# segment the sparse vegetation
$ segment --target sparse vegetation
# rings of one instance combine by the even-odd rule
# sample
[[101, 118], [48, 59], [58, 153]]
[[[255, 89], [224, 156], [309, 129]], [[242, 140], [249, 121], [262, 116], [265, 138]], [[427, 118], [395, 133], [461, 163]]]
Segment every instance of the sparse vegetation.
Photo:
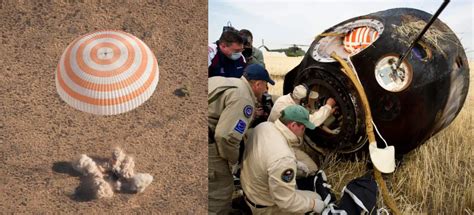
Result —
[[[400, 211], [404, 214], [474, 214], [474, 185], [473, 181], [474, 163], [472, 159], [474, 155], [474, 118], [473, 73], [474, 63], [470, 63], [471, 72], [470, 77], [470, 89], [463, 108], [454, 121], [446, 128], [427, 141], [424, 145], [405, 155], [403, 163], [393, 174], [385, 175], [385, 180], [395, 200]], [[341, 190], [349, 181], [366, 173], [366, 157], [355, 161], [344, 161], [335, 155], [328, 155], [322, 162], [322, 167], [325, 171], [336, 195], [339, 199]], [[271, 94], [282, 95], [282, 89], [283, 75], [299, 63], [302, 58], [290, 58], [283, 56], [274, 56], [264, 53], [267, 68], [277, 84], [269, 89]], [[377, 206], [387, 208], [384, 204], [380, 194]]]
[[266, 65], [265, 65], [270, 74], [272, 79], [276, 82], [274, 86], [269, 85], [269, 93], [273, 95], [277, 95], [279, 96], [283, 94], [283, 81], [284, 75], [300, 63], [303, 57], [288, 57], [283, 53], [271, 52], [267, 52], [263, 51], [264, 58]]

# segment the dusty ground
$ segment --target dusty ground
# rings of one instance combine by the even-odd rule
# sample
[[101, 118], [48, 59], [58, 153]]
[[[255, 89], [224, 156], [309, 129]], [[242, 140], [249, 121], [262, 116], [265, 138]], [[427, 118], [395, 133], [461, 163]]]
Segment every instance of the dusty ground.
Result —
[[[207, 39], [207, 0], [187, 1], [150, 1], [128, 4], [123, 1], [84, 3], [80, 1], [20, 1], [14, 4], [0, 0], [0, 184], [0, 210], [4, 213], [44, 213], [53, 211], [64, 213], [106, 212], [111, 213], [143, 213], [160, 212], [167, 214], [173, 212], [203, 214], [207, 211], [207, 175], [206, 118], [207, 78], [204, 74]], [[81, 112], [72, 108], [60, 99], [55, 88], [54, 73], [61, 54], [68, 44], [79, 36], [93, 30], [118, 29], [134, 34], [148, 45], [157, 57], [160, 70], [160, 79], [157, 89], [149, 100], [135, 110], [115, 116], [98, 116]], [[111, 148], [117, 144], [136, 157], [136, 168], [138, 172], [149, 172], [155, 179], [149, 188], [142, 194], [116, 194], [113, 198], [90, 201], [80, 198], [74, 194], [81, 181], [71, 170], [68, 162], [83, 153], [100, 158], [109, 157]], [[190, 96], [176, 97], [174, 90], [185, 86], [190, 90]]]

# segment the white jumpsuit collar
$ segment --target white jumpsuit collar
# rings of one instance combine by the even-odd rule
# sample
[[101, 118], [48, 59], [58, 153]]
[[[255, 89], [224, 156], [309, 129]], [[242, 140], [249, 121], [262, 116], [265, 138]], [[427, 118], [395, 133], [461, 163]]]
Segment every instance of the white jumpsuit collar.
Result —
[[287, 141], [290, 146], [299, 145], [300, 143], [300, 138], [299, 138], [287, 127], [279, 120], [276, 120], [275, 123], [276, 128], [280, 131]]

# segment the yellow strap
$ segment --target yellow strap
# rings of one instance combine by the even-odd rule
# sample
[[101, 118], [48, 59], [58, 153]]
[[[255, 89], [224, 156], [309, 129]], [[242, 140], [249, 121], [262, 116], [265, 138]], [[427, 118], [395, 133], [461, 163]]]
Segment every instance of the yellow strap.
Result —
[[322, 33], [317, 36], [319, 36], [323, 37], [328, 36], [345, 36], [345, 33], [329, 32], [327, 33]]
[[364, 106], [365, 116], [365, 121], [367, 132], [366, 130], [369, 139], [369, 143], [374, 142], [375, 142], [375, 138], [373, 130], [372, 120], [371, 116], [371, 112], [368, 100], [364, 90], [362, 86], [355, 75], [354, 71], [350, 68], [348, 64], [334, 52], [330, 56], [335, 59], [342, 65], [344, 73], [348, 76], [353, 83], [357, 90], [362, 100], [363, 106]]
[[[364, 107], [366, 119], [365, 121], [368, 138], [370, 143], [375, 143], [375, 136], [373, 130], [372, 119], [371, 115], [370, 106], [366, 95], [362, 85], [357, 78], [354, 71], [351, 68], [345, 61], [334, 52], [330, 56], [339, 62], [343, 68], [344, 73], [350, 78], [357, 90], [361, 98]], [[397, 207], [395, 202], [393, 198], [389, 194], [388, 189], [380, 171], [374, 166], [374, 173], [375, 179], [381, 188], [384, 201], [386, 204], [392, 211], [396, 215], [401, 214]]]

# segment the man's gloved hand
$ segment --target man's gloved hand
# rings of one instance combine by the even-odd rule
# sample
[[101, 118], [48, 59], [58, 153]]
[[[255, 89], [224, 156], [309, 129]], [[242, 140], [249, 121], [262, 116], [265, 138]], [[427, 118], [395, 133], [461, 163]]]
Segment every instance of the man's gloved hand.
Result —
[[321, 200], [319, 199], [313, 199], [314, 203], [312, 211], [317, 213], [320, 214], [327, 205]]
[[327, 205], [322, 201], [320, 196], [316, 193], [314, 191], [306, 190], [298, 190], [298, 194], [299, 193], [309, 199], [311, 199], [311, 211], [310, 211], [304, 214], [306, 215], [313, 214], [320, 214]]
[[326, 175], [323, 170], [319, 170], [316, 174], [314, 181], [315, 192], [319, 194], [326, 205], [328, 205], [328, 204], [336, 201], [335, 195], [331, 192], [331, 185], [328, 184]]
[[341, 128], [339, 127], [330, 131], [332, 132], [330, 133], [335, 134], [339, 134], [341, 130]]
[[299, 173], [299, 171], [303, 172], [303, 173], [305, 176], [306, 178], [310, 172], [310, 171], [307, 165], [304, 163], [300, 161], [296, 161], [297, 166], [297, 170]]
[[326, 102], [326, 104], [330, 105], [333, 109], [336, 104], [336, 102], [334, 98], [328, 98]]
[[258, 117], [266, 115], [264, 114], [268, 115], [264, 110], [262, 107], [257, 107], [255, 110], [255, 117]]

